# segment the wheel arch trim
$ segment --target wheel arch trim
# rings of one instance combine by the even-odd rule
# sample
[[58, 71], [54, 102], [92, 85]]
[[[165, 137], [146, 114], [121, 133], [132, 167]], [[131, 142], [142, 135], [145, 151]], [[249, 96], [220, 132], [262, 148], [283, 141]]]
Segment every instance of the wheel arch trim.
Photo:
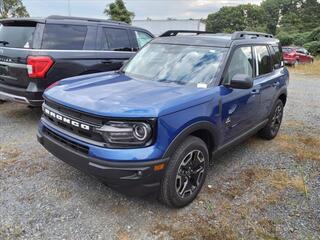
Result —
[[209, 153], [210, 154], [213, 150], [217, 148], [218, 141], [217, 143], [218, 135], [218, 133], [214, 126], [211, 122], [207, 121], [201, 121], [196, 123], [192, 124], [185, 128], [180, 132], [175, 137], [167, 148], [163, 156], [163, 158], [169, 158], [173, 154], [175, 150], [186, 138], [187, 137], [200, 130], [204, 130], [210, 133], [210, 135], [213, 141], [213, 149], [208, 149]]

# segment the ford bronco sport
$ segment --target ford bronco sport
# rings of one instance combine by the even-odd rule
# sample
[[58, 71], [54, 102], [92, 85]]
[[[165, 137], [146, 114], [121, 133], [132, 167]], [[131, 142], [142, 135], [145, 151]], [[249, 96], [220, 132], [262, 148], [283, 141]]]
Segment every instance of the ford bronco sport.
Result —
[[0, 100], [8, 100], [25, 103], [31, 106], [41, 106], [43, 101], [42, 96], [44, 89], [56, 81], [64, 78], [98, 72], [117, 70], [121, 67], [123, 62], [127, 60], [134, 55], [136, 51], [146, 43], [153, 38], [152, 34], [146, 30], [134, 27], [125, 23], [118, 22], [107, 20], [73, 17], [55, 16], [50, 16], [46, 18], [36, 18], [4, 19], [0, 20]]
[[195, 35], [179, 35], [177, 31], [171, 31], [152, 41], [143, 48], [118, 72], [102, 73], [65, 79], [49, 87], [44, 94], [43, 115], [38, 128], [38, 141], [52, 154], [73, 166], [97, 177], [111, 187], [128, 194], [141, 195], [157, 192], [160, 199], [166, 204], [173, 207], [182, 207], [192, 202], [200, 191], [208, 171], [209, 161], [215, 158], [225, 150], [256, 132], [265, 139], [273, 139], [279, 130], [287, 97], [288, 72], [283, 63], [280, 43], [271, 35], [262, 33], [236, 32], [231, 35], [199, 33]]

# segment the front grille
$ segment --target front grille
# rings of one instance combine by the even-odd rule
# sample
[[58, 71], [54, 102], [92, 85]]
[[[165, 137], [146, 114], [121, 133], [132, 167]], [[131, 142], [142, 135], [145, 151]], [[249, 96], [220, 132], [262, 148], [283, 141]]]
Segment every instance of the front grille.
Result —
[[66, 123], [62, 121], [52, 117], [50, 115], [44, 114], [44, 117], [52, 123], [57, 126], [69, 132], [92, 141], [104, 144], [105, 142], [101, 134], [94, 131], [94, 128], [98, 128], [98, 127], [102, 126], [102, 119], [98, 120], [91, 116], [90, 117], [87, 115], [64, 107], [60, 105], [54, 104], [56, 103], [46, 101], [44, 105], [44, 109], [48, 106], [53, 109], [52, 110], [52, 111], [65, 117], [70, 118], [79, 122], [90, 126], [90, 130], [85, 130], [79, 127], [74, 126], [70, 124], [66, 124]]
[[59, 111], [60, 113], [80, 120], [91, 124], [94, 125], [103, 125], [103, 124], [105, 121], [105, 119], [101, 117], [97, 116], [95, 116], [71, 109], [56, 103], [51, 101], [47, 99], [45, 99], [45, 104], [55, 110]]
[[52, 131], [45, 127], [44, 128], [44, 133], [53, 138], [64, 145], [73, 149], [79, 152], [83, 153], [87, 155], [89, 152], [89, 148], [80, 144], [76, 143], [65, 138], [60, 136]]

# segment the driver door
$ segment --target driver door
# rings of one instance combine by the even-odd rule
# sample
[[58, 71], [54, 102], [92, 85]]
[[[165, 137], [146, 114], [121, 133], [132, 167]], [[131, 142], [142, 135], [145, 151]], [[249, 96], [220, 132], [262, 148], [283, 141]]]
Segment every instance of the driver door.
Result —
[[223, 84], [220, 87], [220, 92], [222, 107], [222, 114], [221, 118], [224, 134], [224, 144], [232, 140], [236, 137], [247, 131], [258, 123], [260, 103], [260, 91], [261, 85], [254, 81], [253, 87], [249, 89], [236, 89], [227, 85], [236, 74], [245, 74], [253, 78], [255, 74], [254, 71], [253, 48], [250, 46], [242, 46], [244, 47], [239, 47], [234, 51], [229, 64], [226, 69], [223, 80]]

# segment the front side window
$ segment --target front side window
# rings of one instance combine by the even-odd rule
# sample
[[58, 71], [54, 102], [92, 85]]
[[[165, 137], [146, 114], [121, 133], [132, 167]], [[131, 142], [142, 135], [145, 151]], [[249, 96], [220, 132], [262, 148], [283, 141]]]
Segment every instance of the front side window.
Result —
[[256, 58], [256, 76], [264, 75], [265, 74], [269, 73], [272, 71], [271, 64], [271, 58], [268, 51], [267, 46], [254, 46]]
[[128, 33], [126, 29], [110, 28], [104, 28], [104, 31], [107, 42], [104, 48], [112, 51], [131, 51], [131, 45], [129, 39]]
[[167, 44], [159, 44], [151, 43], [138, 52], [132, 60], [124, 67], [123, 71], [126, 75], [140, 79], [160, 82], [171, 83], [182, 85], [197, 85], [198, 83], [209, 84], [214, 80], [220, 68], [227, 51], [227, 49], [223, 48], [194, 46]]
[[139, 48], [141, 48], [150, 41], [152, 40], [152, 37], [148, 34], [143, 32], [137, 31], [135, 31], [136, 38], [138, 43]]
[[253, 65], [252, 48], [250, 47], [240, 47], [242, 48], [237, 48], [234, 52], [227, 70], [226, 74], [224, 78], [224, 83], [230, 83], [231, 79], [237, 74], [245, 74], [251, 77], [253, 76]]
[[69, 50], [82, 50], [85, 40], [87, 32], [87, 27], [78, 25], [60, 24], [46, 24], [43, 35], [42, 48], [43, 49]]
[[300, 48], [296, 51], [299, 53], [303, 54], [307, 54], [307, 50], [303, 48]]

